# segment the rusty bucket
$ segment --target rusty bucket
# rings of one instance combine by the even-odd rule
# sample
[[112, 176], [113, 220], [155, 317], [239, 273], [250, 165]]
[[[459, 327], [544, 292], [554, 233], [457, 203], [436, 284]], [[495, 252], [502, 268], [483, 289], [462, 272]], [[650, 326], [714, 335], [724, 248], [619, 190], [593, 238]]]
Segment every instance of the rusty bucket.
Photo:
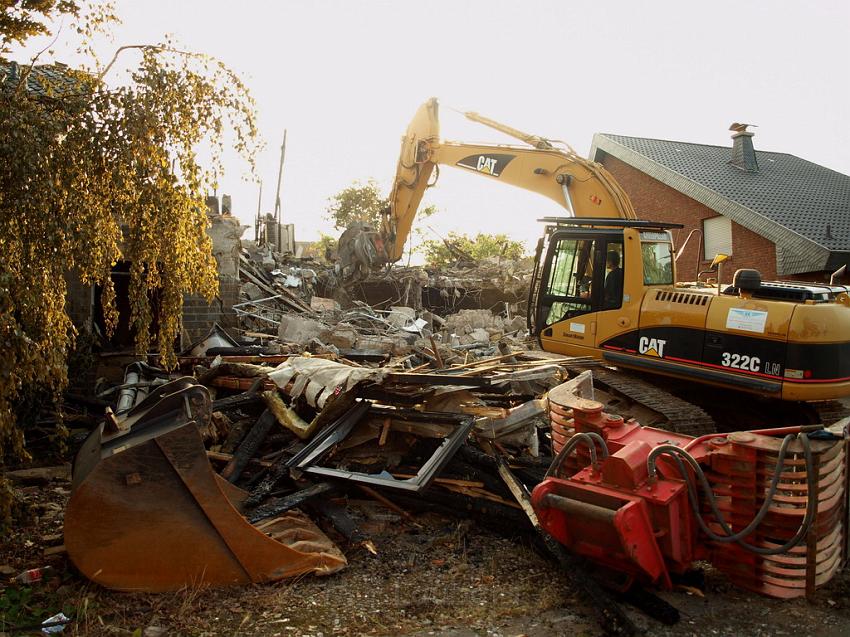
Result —
[[346, 566], [345, 556], [306, 516], [295, 513], [264, 523], [262, 530], [251, 525], [240, 512], [240, 504], [247, 494], [219, 477], [209, 464], [198, 427], [210, 419], [211, 401], [207, 389], [189, 379], [180, 379], [160, 387], [118, 421], [109, 419], [91, 434], [75, 460], [71, 496], [65, 516], [65, 543], [70, 559], [85, 576], [106, 587], [118, 590], [160, 592], [201, 585], [224, 585], [267, 582], [308, 573], [328, 574]]

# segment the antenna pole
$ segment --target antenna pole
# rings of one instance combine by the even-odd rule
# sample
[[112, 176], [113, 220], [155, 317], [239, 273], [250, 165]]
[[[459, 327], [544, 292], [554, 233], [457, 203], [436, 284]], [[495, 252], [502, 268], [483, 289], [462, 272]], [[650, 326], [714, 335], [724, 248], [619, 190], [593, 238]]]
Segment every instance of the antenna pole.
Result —
[[281, 220], [281, 206], [280, 193], [285, 155], [286, 147], [287, 130], [285, 129], [281, 148], [279, 169], [276, 192], [275, 209], [275, 221], [279, 224]]
[[261, 180], [259, 183], [259, 192], [258, 197], [257, 212], [255, 222], [255, 242], [259, 241], [260, 230], [260, 226], [262, 222], [261, 215], [262, 197], [263, 183]]

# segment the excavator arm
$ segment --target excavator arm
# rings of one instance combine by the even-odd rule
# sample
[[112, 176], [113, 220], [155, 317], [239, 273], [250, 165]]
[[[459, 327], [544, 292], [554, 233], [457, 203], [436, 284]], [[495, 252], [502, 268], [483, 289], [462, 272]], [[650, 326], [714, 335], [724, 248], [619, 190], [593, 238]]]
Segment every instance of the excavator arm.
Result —
[[486, 178], [535, 192], [554, 200], [565, 208], [570, 217], [636, 219], [630, 200], [611, 175], [599, 164], [580, 157], [571, 148], [561, 149], [545, 138], [528, 134], [473, 113], [464, 113], [467, 118], [515, 137], [530, 146], [475, 144], [440, 141], [437, 99], [432, 97], [418, 109], [403, 138], [389, 207], [384, 213], [380, 231], [361, 226], [354, 230], [349, 229], [340, 241], [340, 256], [344, 278], [400, 259], [425, 190], [434, 185], [440, 165], [451, 166], [476, 173]]

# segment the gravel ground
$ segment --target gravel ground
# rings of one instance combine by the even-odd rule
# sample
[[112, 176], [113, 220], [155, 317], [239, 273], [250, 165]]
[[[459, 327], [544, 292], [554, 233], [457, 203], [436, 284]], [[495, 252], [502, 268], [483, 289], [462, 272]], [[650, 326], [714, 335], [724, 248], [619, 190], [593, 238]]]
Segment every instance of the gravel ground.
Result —
[[[417, 516], [418, 527], [403, 522], [371, 501], [350, 502], [378, 550], [377, 556], [338, 540], [348, 556], [350, 567], [330, 577], [306, 577], [294, 582], [214, 590], [188, 589], [172, 594], [124, 594], [107, 591], [80, 578], [62, 555], [49, 562], [59, 574], [38, 586], [3, 585], [0, 598], [0, 635], [12, 625], [33, 624], [61, 610], [75, 619], [65, 630], [66, 635], [271, 635], [294, 636], [402, 635], [409, 636], [442, 635], [458, 637], [487, 636], [601, 635], [591, 610], [579, 599], [563, 573], [533, 550], [526, 537], [505, 538], [470, 522], [429, 514]], [[682, 620], [674, 626], [664, 626], [627, 605], [629, 616], [649, 635], [850, 635], [850, 577], [845, 570], [811, 600], [771, 600], [734, 588], [720, 573], [707, 568], [705, 597], [678, 591], [660, 594], [681, 611]], [[29, 523], [0, 539], [0, 564], [7, 575], [45, 563], [44, 545], [56, 543], [69, 486], [66, 482], [53, 482], [47, 485], [22, 489], [35, 514]]]

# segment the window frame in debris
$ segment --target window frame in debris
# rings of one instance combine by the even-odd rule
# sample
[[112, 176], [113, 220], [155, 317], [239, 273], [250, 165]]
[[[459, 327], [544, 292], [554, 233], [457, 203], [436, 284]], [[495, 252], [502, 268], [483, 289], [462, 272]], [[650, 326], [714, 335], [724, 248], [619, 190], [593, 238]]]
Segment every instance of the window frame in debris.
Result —
[[[369, 485], [393, 488], [410, 492], [419, 492], [427, 488], [435, 477], [463, 444], [475, 425], [475, 418], [467, 414], [405, 410], [378, 406], [367, 401], [356, 403], [333, 423], [328, 426], [296, 455], [286, 463], [293, 475], [303, 472], [324, 478], [341, 479]], [[425, 461], [412, 478], [398, 479], [385, 472], [373, 474], [321, 466], [319, 462], [345, 440], [355, 426], [365, 418], [376, 417], [383, 419], [395, 418], [402, 420], [444, 424], [452, 428], [429, 458]]]

